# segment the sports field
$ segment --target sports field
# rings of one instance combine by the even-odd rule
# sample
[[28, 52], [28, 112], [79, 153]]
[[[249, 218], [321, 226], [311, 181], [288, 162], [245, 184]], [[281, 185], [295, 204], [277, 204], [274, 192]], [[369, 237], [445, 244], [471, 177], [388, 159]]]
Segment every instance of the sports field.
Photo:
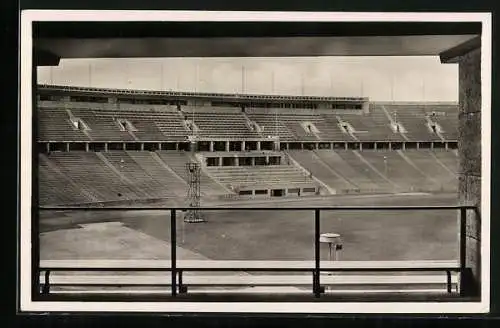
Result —
[[[456, 205], [458, 194], [409, 194], [405, 195], [339, 196], [324, 198], [305, 198], [218, 204], [202, 204], [208, 206], [221, 206], [221, 210], [205, 212], [207, 223], [187, 224], [178, 219], [178, 259], [249, 260], [312, 260], [314, 255], [313, 243], [314, 211], [252, 211], [238, 210], [237, 207], [303, 207], [346, 205], [366, 206], [371, 205]], [[55, 213], [41, 212], [40, 219], [41, 259], [168, 259], [170, 255], [170, 211], [132, 211], [111, 212], [61, 212]], [[457, 260], [458, 248], [458, 230], [457, 211], [344, 211], [344, 212], [321, 212], [321, 232], [335, 232], [340, 234], [345, 245], [339, 257], [344, 260]], [[326, 244], [322, 249], [322, 258], [326, 259], [328, 254]]]

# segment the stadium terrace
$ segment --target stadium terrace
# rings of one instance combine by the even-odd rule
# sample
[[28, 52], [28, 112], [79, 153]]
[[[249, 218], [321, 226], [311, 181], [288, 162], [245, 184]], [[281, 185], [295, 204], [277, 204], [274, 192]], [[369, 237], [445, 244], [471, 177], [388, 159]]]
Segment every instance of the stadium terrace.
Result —
[[40, 205], [148, 202], [158, 201], [173, 204], [185, 197], [189, 185], [185, 164], [193, 160], [201, 166], [201, 196], [207, 200], [285, 197], [299, 197], [356, 193], [453, 192], [457, 190], [457, 103], [378, 103], [362, 97], [322, 97], [259, 95], [104, 89], [48, 85], [38, 85], [37, 136], [40, 189]]

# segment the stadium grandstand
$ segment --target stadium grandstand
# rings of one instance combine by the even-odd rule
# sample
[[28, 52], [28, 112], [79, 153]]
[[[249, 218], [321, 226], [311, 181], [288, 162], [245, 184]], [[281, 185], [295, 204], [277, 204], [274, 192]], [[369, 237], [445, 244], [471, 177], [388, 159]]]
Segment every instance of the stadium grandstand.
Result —
[[346, 194], [365, 194], [419, 192], [457, 192], [457, 103], [431, 103], [373, 102], [363, 97], [320, 97], [126, 90], [48, 85], [39, 85], [37, 91], [37, 134], [40, 205], [122, 204], [148, 202], [163, 202], [177, 204], [183, 200], [189, 187], [185, 164], [192, 161], [199, 162], [201, 169], [201, 195], [204, 202], [214, 200], [320, 196]]

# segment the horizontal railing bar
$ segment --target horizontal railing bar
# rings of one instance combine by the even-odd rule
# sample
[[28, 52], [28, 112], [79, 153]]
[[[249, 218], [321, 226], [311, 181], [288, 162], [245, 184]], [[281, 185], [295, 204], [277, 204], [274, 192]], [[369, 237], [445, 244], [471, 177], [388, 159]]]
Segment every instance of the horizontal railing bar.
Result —
[[[327, 211], [340, 211], [344, 210], [351, 211], [358, 210], [362, 211], [375, 210], [442, 210], [475, 209], [478, 207], [471, 205], [441, 205], [437, 206], [342, 206], [320, 207], [197, 207], [196, 209], [203, 211], [231, 210], [252, 211], [263, 211], [267, 210], [274, 211], [312, 211], [316, 210]], [[181, 211], [187, 211], [193, 209], [192, 207], [118, 207], [39, 207], [38, 209], [42, 211], [59, 211], [63, 210], [80, 211], [168, 211], [172, 210]]]
[[49, 266], [45, 267], [40, 267], [39, 270], [42, 271], [98, 271], [111, 272], [115, 271], [124, 272], [167, 272], [171, 271], [171, 267], [157, 268], [143, 268], [139, 267], [135, 268], [129, 267], [87, 267], [83, 268], [79, 267], [52, 267]]
[[[348, 267], [346, 268], [320, 268], [320, 271], [325, 272], [394, 272], [398, 271], [402, 272], [417, 271], [459, 271], [462, 269], [459, 266], [455, 267], [410, 267], [378, 268], [361, 267], [357, 268]], [[254, 267], [244, 268], [246, 267], [228, 268], [220, 268], [181, 267], [177, 267], [177, 271], [208, 272], [224, 271], [229, 272], [245, 271], [258, 272], [310, 272], [315, 270], [315, 267], [307, 268], [272, 268], [264, 267], [258, 268]], [[162, 271], [171, 271], [171, 269], [159, 268], [148, 268], [150, 269], [140, 268], [136, 269], [132, 268], [76, 268], [40, 267], [39, 271], [59, 271], [57, 272], [71, 271], [75, 272], [80, 271], [104, 271], [108, 272], [117, 271], [129, 272]]]

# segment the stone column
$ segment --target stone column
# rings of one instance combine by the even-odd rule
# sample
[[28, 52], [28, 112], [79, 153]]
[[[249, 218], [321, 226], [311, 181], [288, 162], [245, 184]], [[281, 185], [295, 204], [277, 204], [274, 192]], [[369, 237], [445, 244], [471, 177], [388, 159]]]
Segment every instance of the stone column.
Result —
[[214, 143], [215, 142], [211, 141], [209, 143], [209, 151], [212, 152], [214, 151]]
[[[481, 203], [481, 80], [480, 67], [481, 55], [480, 48], [472, 51], [460, 57], [459, 62], [459, 134], [458, 142], [459, 156], [459, 198], [460, 204], [471, 204], [479, 207]], [[466, 229], [466, 266], [472, 270], [471, 285], [468, 289], [468, 294], [475, 294], [479, 293], [480, 271], [480, 219], [473, 211], [468, 211]]]
[[230, 143], [231, 142], [227, 141], [225, 143], [225, 151], [228, 152], [230, 151]]
[[260, 151], [261, 149], [261, 141], [257, 141], [256, 143], [256, 147], [257, 149], [255, 150]]
[[441, 62], [459, 63], [459, 110], [457, 114], [459, 118], [458, 135], [459, 165], [458, 182], [459, 204], [464, 205], [474, 205], [478, 207], [477, 211], [467, 211], [466, 222], [466, 243], [465, 262], [466, 268], [470, 269], [461, 279], [464, 295], [479, 296], [481, 279], [480, 226], [481, 185], [481, 59], [480, 38], [476, 38], [462, 45], [448, 51], [445, 55], [441, 55]]

